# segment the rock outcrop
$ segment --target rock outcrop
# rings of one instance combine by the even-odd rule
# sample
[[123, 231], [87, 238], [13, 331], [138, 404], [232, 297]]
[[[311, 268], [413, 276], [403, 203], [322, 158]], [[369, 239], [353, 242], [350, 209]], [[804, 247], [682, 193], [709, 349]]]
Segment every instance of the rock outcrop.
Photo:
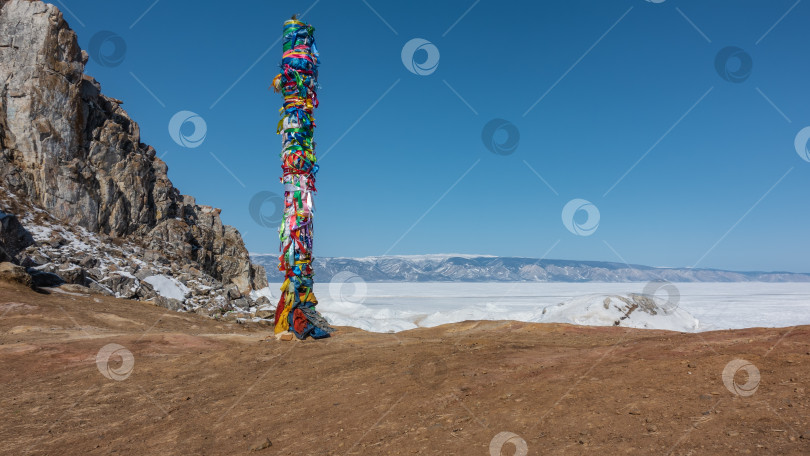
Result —
[[[167, 177], [167, 165], [157, 157], [154, 148], [141, 142], [139, 126], [121, 107], [122, 102], [102, 94], [99, 82], [83, 73], [89, 55], [78, 46], [76, 36], [57, 7], [39, 1], [0, 0], [0, 188], [0, 209], [11, 213], [0, 213], [0, 261], [11, 261], [29, 268], [47, 269], [67, 282], [92, 285], [110, 291], [120, 287], [126, 297], [149, 299], [154, 292], [124, 284], [98, 268], [104, 260], [76, 251], [60, 256], [59, 252], [65, 245], [92, 244], [97, 253], [104, 249], [115, 249], [125, 257], [105, 262], [128, 274], [155, 272], [187, 275], [187, 281], [198, 281], [204, 287], [227, 290], [223, 296], [242, 298], [268, 285], [264, 268], [251, 263], [239, 231], [222, 223], [217, 209], [197, 204], [192, 197], [180, 194]], [[50, 227], [46, 230], [36, 229], [44, 224]], [[20, 229], [20, 222], [32, 234]], [[133, 283], [144, 281], [133, 276]], [[82, 238], [92, 235], [94, 242]]]

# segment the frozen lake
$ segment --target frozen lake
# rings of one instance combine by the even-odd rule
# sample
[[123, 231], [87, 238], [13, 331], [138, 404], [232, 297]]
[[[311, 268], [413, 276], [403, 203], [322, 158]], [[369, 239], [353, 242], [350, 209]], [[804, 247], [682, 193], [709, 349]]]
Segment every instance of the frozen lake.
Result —
[[[590, 295], [601, 300], [603, 295], [624, 295], [643, 292], [647, 283], [400, 283], [364, 283], [354, 275], [329, 283], [316, 283], [315, 291], [320, 303], [317, 307], [332, 324], [356, 327], [375, 332], [397, 331], [469, 320], [514, 320], [532, 322], [550, 321], [542, 312], [544, 308], [566, 302], [577, 301]], [[681, 315], [690, 315], [699, 321], [697, 331], [754, 327], [782, 327], [810, 323], [810, 283], [782, 283], [737, 282], [733, 283], [676, 283], [655, 293], [656, 298], [666, 301]], [[666, 321], [676, 316], [658, 314], [650, 327], [680, 329], [679, 322]], [[561, 321], [585, 324], [603, 324], [599, 323], [581, 323], [569, 308]], [[274, 296], [279, 297], [278, 285], [270, 285]], [[580, 312], [591, 312], [584, 308]], [[666, 291], [674, 291], [672, 296]]]

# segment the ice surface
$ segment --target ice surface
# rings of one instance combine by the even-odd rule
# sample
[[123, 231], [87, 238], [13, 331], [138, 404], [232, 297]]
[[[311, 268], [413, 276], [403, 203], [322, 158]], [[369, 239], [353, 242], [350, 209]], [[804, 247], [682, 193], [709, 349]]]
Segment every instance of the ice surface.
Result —
[[[356, 327], [375, 332], [389, 332], [421, 327], [428, 327], [467, 320], [514, 320], [530, 322], [564, 322], [586, 325], [613, 325], [620, 313], [615, 310], [604, 309], [604, 298], [643, 292], [648, 283], [365, 283], [361, 293], [332, 286], [328, 283], [315, 283], [315, 291], [320, 303], [317, 307], [332, 324]], [[679, 295], [669, 312], [658, 312], [654, 315], [635, 312], [619, 323], [623, 326], [684, 331], [698, 331], [752, 327], [782, 327], [810, 323], [810, 283], [773, 283], [745, 282], [741, 283], [674, 283]], [[278, 284], [270, 284], [271, 297], [279, 298]], [[669, 299], [668, 294], [656, 295], [656, 299]]]
[[[546, 307], [538, 316], [529, 321], [553, 323], [567, 323], [592, 326], [618, 326], [649, 329], [662, 329], [686, 332], [692, 332], [699, 329], [699, 321], [682, 308], [669, 309], [666, 305], [666, 300], [659, 299], [656, 307], [646, 310], [640, 307], [632, 308], [633, 296], [594, 294], [572, 298], [561, 304]], [[631, 303], [624, 302], [623, 298]]]

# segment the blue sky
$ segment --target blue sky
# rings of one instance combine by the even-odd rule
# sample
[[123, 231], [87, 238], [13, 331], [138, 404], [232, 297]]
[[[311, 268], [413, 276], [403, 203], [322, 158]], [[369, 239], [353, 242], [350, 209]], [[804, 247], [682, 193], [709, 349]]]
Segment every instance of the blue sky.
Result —
[[[56, 0], [92, 58], [85, 69], [101, 83], [104, 94], [124, 100], [124, 108], [140, 124], [143, 142], [153, 145], [169, 167], [169, 176], [182, 193], [194, 195], [199, 203], [222, 208], [222, 220], [240, 229], [251, 252], [277, 252], [276, 223], [267, 228], [261, 221], [277, 219], [272, 193], [280, 193], [279, 137], [274, 133], [282, 97], [267, 89], [279, 68], [281, 23], [295, 12], [314, 25], [322, 60], [315, 137], [320, 158], [315, 237], [316, 256], [355, 256], [452, 252], [625, 262], [658, 266], [692, 266], [744, 270], [810, 271], [809, 213], [810, 165], [797, 151], [793, 140], [810, 123], [807, 46], [810, 41], [810, 3], [793, 0], [715, 1], [574, 0], [547, 2], [473, 0], [396, 2], [377, 0], [268, 2]], [[180, 111], [194, 112], [205, 122], [205, 138], [193, 147], [181, 146], [183, 136], [193, 139], [194, 125], [186, 120], [172, 139], [169, 122]], [[414, 38], [425, 40], [412, 58], [402, 55], [403, 47]], [[419, 66], [430, 58], [439, 60], [434, 69]]]

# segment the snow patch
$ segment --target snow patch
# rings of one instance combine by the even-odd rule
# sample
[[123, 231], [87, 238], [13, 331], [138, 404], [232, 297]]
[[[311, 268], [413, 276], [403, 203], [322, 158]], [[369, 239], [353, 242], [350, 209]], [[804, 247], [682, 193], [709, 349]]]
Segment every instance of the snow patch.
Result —
[[250, 298], [255, 301], [261, 297], [265, 297], [272, 302], [276, 300], [276, 296], [274, 296], [271, 287], [266, 287], [259, 290], [252, 290], [250, 293]]
[[548, 323], [567, 323], [591, 326], [617, 326], [647, 329], [660, 329], [685, 332], [693, 332], [699, 329], [699, 321], [686, 311], [679, 308], [670, 308], [666, 302], [656, 298], [638, 294], [616, 295], [593, 294], [573, 298], [554, 306], [548, 306], [537, 316], [529, 321]]
[[173, 278], [163, 275], [155, 275], [146, 277], [143, 281], [150, 284], [158, 294], [166, 298], [176, 299], [181, 301], [185, 299], [186, 295], [190, 292], [189, 288], [177, 280]]

